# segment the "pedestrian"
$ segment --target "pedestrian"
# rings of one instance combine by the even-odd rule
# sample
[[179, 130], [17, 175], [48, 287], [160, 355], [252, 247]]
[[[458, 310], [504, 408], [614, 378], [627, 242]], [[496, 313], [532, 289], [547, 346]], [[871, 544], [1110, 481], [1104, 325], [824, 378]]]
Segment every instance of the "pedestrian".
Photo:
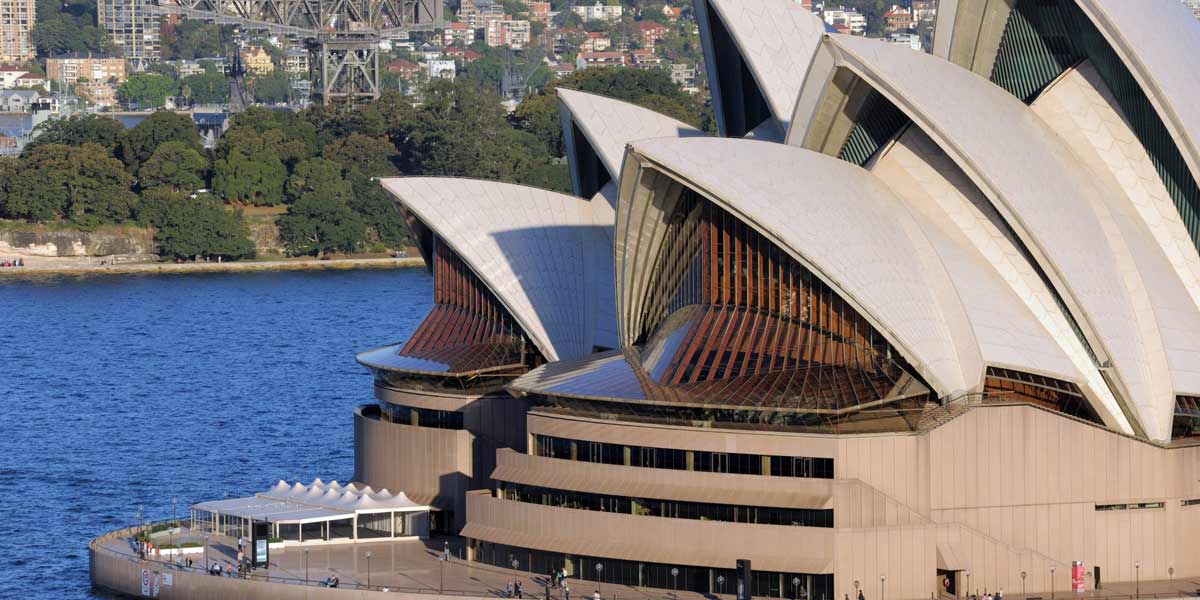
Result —
[[865, 600], [863, 592], [860, 588], [857, 595], [857, 600]]
[[505, 596], [510, 598], [513, 597], [513, 583], [511, 581], [507, 582], [506, 581]]
[[601, 600], [601, 595], [598, 589], [596, 589], [593, 596], [593, 600]]
[[565, 581], [565, 579], [563, 583], [564, 596], [564, 600], [570, 600], [570, 591], [569, 587]]
[[516, 596], [519, 600], [523, 598], [523, 583], [518, 579], [515, 586], [516, 592]]
[[995, 596], [995, 600], [1003, 600], [1003, 592], [1002, 588], [997, 591], [997, 592]]

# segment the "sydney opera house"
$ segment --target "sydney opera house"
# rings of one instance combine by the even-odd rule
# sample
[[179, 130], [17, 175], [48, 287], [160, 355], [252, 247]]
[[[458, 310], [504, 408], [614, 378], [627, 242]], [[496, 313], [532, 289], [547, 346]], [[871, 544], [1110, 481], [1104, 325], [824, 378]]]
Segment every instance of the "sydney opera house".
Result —
[[1104, 582], [1200, 576], [1200, 77], [1200, 26], [1176, 0], [941, 0], [933, 53], [828, 32], [818, 17], [789, 0], [696, 0], [719, 136], [617, 100], [560, 88], [558, 98], [574, 195], [496, 182], [432, 178], [383, 180], [410, 225], [434, 280], [434, 307], [409, 340], [358, 355], [374, 375], [375, 402], [356, 409], [356, 481], [435, 506], [434, 527], [466, 538], [472, 560], [544, 574], [563, 567], [577, 579], [730, 594], [736, 560], [752, 561], [754, 595], [808, 599], [855, 597], [856, 587], [891, 598], [925, 598], [942, 591], [1070, 589], [1072, 563], [1099, 568]]

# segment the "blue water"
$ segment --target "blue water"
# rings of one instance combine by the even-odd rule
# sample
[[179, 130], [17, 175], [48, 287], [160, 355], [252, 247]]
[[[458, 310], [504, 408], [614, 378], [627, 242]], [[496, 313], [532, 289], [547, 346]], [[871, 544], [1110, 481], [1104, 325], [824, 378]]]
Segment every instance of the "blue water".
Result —
[[133, 523], [140, 505], [151, 519], [171, 518], [173, 497], [183, 513], [192, 502], [260, 491], [281, 478], [349, 479], [353, 471], [352, 407], [373, 398], [369, 374], [353, 361], [356, 352], [406, 338], [429, 308], [431, 280], [422, 269], [399, 270], [66, 278], [25, 281], [0, 280], [0, 574], [0, 598], [91, 599], [86, 546], [90, 537]]

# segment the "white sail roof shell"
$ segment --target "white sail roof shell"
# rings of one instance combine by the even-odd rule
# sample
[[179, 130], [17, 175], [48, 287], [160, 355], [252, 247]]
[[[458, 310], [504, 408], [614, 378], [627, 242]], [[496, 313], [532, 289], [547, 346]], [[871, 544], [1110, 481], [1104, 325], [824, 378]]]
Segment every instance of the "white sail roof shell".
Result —
[[[709, 10], [714, 11], [725, 25], [765, 99], [781, 131], [787, 132], [790, 123], [794, 104], [804, 81], [811, 60], [826, 30], [825, 23], [814, 13], [797, 2], [789, 0], [705, 0], [696, 3], [700, 27], [708, 27], [706, 20], [712, 17], [701, 13]], [[706, 62], [712, 68], [717, 64], [711, 50], [711, 44], [706, 44]]]
[[505, 183], [467, 179], [411, 177], [382, 179], [382, 185], [407, 209], [456, 252], [505, 307], [548, 361], [578, 358], [590, 353], [596, 341], [596, 321], [606, 294], [611, 303], [612, 285], [604, 276], [604, 262], [611, 264], [611, 245], [604, 224], [597, 224], [592, 201], [536, 188]]
[[[886, 187], [858, 167], [820, 154], [778, 144], [724, 138], [646, 140], [633, 143], [629, 163], [639, 157], [666, 168], [676, 177], [758, 230], [824, 280], [897, 347], [939, 394], [951, 396], [974, 390], [981, 381], [983, 370], [969, 325], [946, 274], [928, 240], [900, 202]], [[619, 249], [623, 232], [642, 228], [632, 212], [634, 182], [623, 181], [617, 228]], [[629, 277], [645, 266], [635, 257], [618, 254], [618, 279]], [[619, 312], [628, 313], [628, 307], [619, 305]]]
[[[584, 133], [614, 181], [619, 179], [626, 145], [635, 140], [652, 138], [706, 136], [706, 133], [686, 123], [631, 103], [591, 93], [557, 87], [556, 91], [565, 125], [571, 120]], [[564, 125], [564, 136], [569, 138], [570, 131]]]

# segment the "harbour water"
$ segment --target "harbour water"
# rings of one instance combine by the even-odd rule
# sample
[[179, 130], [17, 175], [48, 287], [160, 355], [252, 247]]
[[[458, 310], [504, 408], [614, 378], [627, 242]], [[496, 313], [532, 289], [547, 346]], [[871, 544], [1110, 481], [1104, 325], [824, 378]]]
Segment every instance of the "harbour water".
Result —
[[191, 502], [259, 491], [281, 479], [312, 478], [347, 480], [353, 471], [352, 407], [372, 399], [369, 374], [353, 361], [356, 352], [405, 339], [429, 309], [431, 278], [422, 269], [56, 278], [12, 281], [0, 277], [0, 574], [0, 598], [90, 599], [86, 542], [99, 533], [134, 523], [141, 507], [148, 519], [171, 518], [173, 498], [181, 515]]

